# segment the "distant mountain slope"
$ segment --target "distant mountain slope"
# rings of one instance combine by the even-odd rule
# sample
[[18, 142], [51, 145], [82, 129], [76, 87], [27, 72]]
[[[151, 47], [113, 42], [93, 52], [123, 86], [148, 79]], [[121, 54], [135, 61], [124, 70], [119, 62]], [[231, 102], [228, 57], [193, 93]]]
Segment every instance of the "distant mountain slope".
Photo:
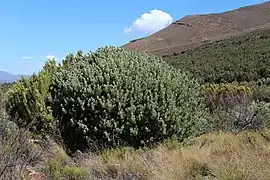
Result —
[[270, 27], [264, 27], [245, 34], [217, 41], [200, 46], [196, 48], [190, 49], [177, 54], [163, 56], [163, 59], [169, 64], [176, 68], [191, 72], [195, 77], [203, 82], [217, 83], [239, 81], [266, 81], [270, 82]]
[[253, 28], [270, 25], [270, 1], [265, 3], [250, 6], [242, 7], [238, 9], [221, 13], [216, 13], [203, 15], [199, 15], [187, 16], [173, 23], [167, 27], [162, 30], [151, 35], [147, 37], [136, 40], [131, 41], [123, 46], [124, 48], [129, 49], [151, 53], [157, 55], [162, 55], [171, 54], [176, 52], [180, 52], [190, 48], [196, 47], [210, 41], [215, 40], [222, 39], [228, 36], [233, 36], [233, 35]]
[[[13, 82], [21, 78], [21, 75], [13, 75], [8, 73], [4, 71], [0, 71], [0, 83], [6, 83]], [[22, 75], [24, 76], [28, 77], [26, 75]]]

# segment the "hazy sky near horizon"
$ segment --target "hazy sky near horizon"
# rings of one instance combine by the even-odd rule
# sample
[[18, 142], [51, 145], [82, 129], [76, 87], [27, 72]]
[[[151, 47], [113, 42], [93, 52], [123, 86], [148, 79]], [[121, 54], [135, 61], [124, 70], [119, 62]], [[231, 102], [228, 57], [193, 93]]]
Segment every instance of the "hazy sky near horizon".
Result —
[[224, 1], [212, 0], [147, 0], [126, 1], [120, 0], [116, 1], [102, 0], [97, 1], [83, 0], [76, 1], [72, 0], [16, 0], [6, 1], [1, 1], [0, 8], [0, 70], [15, 74], [31, 74], [40, 70], [47, 58], [54, 57], [60, 60], [68, 53], [80, 50], [87, 52], [106, 45], [121, 45], [135, 38], [141, 37], [159, 30], [165, 27], [172, 22], [181, 18], [186, 15], [221, 12], [234, 9], [243, 6], [266, 2], [266, 0], [228, 0]]

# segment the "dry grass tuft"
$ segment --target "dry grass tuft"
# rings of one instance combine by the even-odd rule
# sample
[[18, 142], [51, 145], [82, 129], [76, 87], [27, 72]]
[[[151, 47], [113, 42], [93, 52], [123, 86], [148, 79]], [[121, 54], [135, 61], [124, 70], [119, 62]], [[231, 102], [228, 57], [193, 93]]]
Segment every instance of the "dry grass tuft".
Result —
[[121, 180], [184, 180], [193, 179], [197, 180], [204, 179], [233, 180], [250, 180], [257, 179], [259, 180], [270, 179], [270, 131], [262, 132], [244, 132], [239, 134], [225, 133], [214, 133], [203, 135], [195, 139], [184, 145], [173, 141], [167, 142], [152, 149], [133, 150], [129, 148], [121, 148], [105, 151], [99, 155], [89, 154], [80, 162], [80, 166], [86, 167], [88, 169], [91, 179], [102, 180], [110, 179]]

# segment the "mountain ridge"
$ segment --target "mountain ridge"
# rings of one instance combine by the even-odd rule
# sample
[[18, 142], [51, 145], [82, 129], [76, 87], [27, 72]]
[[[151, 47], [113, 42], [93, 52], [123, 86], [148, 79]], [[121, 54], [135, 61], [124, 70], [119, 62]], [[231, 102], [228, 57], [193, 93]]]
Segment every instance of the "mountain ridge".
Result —
[[141, 38], [136, 40], [133, 40], [128, 43], [123, 45], [123, 48], [137, 51], [149, 53], [161, 56], [176, 53], [192, 48], [196, 47], [201, 45], [215, 40], [219, 40], [229, 35], [233, 36], [242, 32], [263, 26], [270, 25], [270, 1], [259, 4], [241, 7], [237, 9], [227, 11], [219, 13], [200, 14], [192, 15], [187, 15], [180, 19], [175, 21], [171, 24], [165, 28], [157, 32], [146, 37]]
[[27, 77], [29, 76], [27, 75], [17, 75], [11, 74], [5, 71], [0, 70], [0, 83], [9, 83], [19, 80], [22, 76]]

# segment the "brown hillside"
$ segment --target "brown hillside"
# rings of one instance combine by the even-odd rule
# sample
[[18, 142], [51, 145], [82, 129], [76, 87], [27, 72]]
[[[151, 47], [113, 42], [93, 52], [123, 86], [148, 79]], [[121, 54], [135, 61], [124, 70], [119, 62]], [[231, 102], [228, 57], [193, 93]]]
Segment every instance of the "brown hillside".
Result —
[[131, 49], [145, 52], [150, 53], [157, 55], [163, 55], [170, 54], [183, 51], [189, 48], [195, 47], [204, 43], [214, 40], [223, 39], [223, 38], [241, 33], [251, 29], [270, 25], [270, 1], [264, 3], [250, 6], [242, 7], [238, 9], [221, 13], [217, 13], [202, 15], [185, 16], [185, 17], [173, 23], [167, 27], [162, 30], [151, 35], [147, 37], [132, 41], [122, 46], [127, 49]]

